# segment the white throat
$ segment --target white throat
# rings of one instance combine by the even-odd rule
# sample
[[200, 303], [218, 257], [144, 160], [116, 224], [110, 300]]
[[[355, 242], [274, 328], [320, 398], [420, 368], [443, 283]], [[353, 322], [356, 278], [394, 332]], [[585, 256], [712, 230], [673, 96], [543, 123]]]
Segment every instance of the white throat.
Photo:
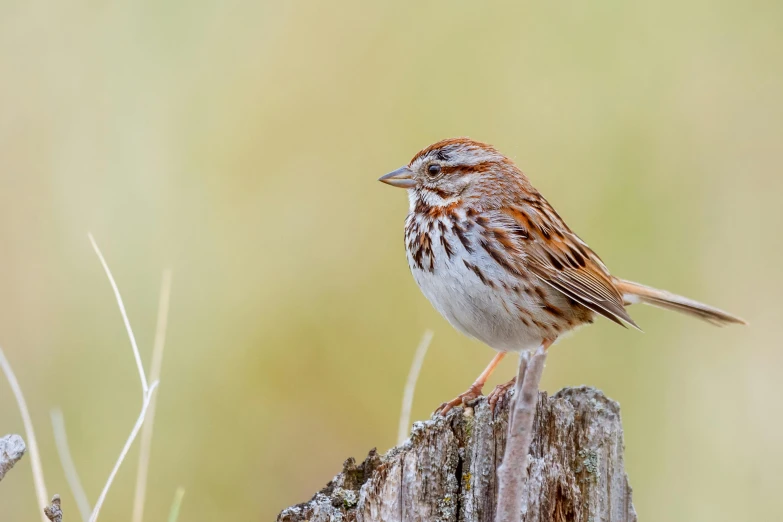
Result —
[[409, 211], [413, 212], [416, 207], [417, 202], [420, 201], [429, 207], [446, 207], [459, 201], [459, 195], [451, 197], [445, 198], [442, 197], [433, 191], [423, 188], [414, 188], [408, 189], [409, 207]]

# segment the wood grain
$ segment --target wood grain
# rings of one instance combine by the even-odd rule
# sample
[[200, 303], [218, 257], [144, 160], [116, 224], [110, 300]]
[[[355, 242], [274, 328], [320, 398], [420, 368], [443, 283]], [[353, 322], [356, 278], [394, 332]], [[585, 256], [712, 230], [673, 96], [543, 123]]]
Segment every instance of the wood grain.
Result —
[[[494, 522], [497, 489], [496, 474], [505, 446], [510, 397], [497, 406], [494, 417], [483, 399], [471, 409], [456, 408], [445, 417], [416, 423], [408, 440], [381, 456], [373, 450], [361, 464], [348, 458], [341, 472], [308, 502], [282, 510], [277, 522]], [[637, 518], [632, 503], [632, 492], [624, 469], [622, 429], [619, 406], [593, 387], [565, 388], [551, 397], [539, 393], [532, 446], [528, 460], [528, 479], [525, 486], [520, 520], [526, 522], [635, 522]]]

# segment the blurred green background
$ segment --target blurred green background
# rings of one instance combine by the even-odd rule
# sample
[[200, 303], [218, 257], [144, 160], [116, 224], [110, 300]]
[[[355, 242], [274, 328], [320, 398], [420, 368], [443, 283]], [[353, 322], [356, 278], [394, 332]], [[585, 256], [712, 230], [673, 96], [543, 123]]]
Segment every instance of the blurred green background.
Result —
[[[492, 143], [514, 159], [562, 215], [618, 275], [682, 293], [744, 316], [752, 326], [720, 329], [665, 311], [636, 307], [631, 312], [646, 334], [619, 328], [602, 319], [552, 349], [543, 383], [547, 390], [586, 383], [600, 388], [622, 405], [628, 470], [641, 520], [716, 521], [767, 519], [782, 508], [781, 308], [783, 88], [783, 3], [770, 1], [552, 2], [246, 2], [0, 2], [0, 340], [26, 394], [38, 432], [49, 491], [62, 493], [69, 521], [78, 517], [58, 462], [48, 410], [63, 407], [75, 461], [93, 503], [139, 411], [138, 376], [111, 290], [85, 236], [92, 230], [117, 278], [149, 368], [161, 271], [173, 269], [172, 304], [154, 439], [146, 521], [164, 521], [176, 486], [187, 488], [181, 520], [272, 520], [281, 508], [307, 499], [330, 479], [345, 458], [394, 445], [404, 381], [417, 343], [426, 327], [436, 330], [419, 382], [412, 418], [425, 419], [440, 402], [464, 390], [492, 356], [491, 350], [458, 334], [429, 306], [409, 274], [402, 245], [406, 195], [376, 182], [377, 177], [406, 163], [418, 149], [445, 137], [464, 135]], [[0, 520], [33, 521], [38, 513], [28, 461], [0, 485]], [[107, 500], [102, 520], [128, 520], [135, 476], [135, 448]], [[4, 378], [0, 381], [0, 433], [22, 432], [20, 417]], [[512, 376], [515, 362], [508, 358], [488, 387]]]

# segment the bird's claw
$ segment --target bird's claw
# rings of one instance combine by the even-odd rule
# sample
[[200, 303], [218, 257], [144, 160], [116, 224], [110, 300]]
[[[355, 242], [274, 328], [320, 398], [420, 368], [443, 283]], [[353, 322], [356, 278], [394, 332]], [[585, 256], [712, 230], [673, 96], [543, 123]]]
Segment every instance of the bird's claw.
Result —
[[475, 385], [473, 385], [467, 390], [450, 401], [442, 403], [433, 413], [444, 416], [453, 408], [457, 406], [472, 406], [476, 401], [482, 397], [482, 389]]
[[515, 385], [516, 381], [516, 377], [505, 383], [497, 385], [493, 390], [487, 397], [491, 412], [494, 414], [495, 406], [503, 401], [506, 396], [508, 391]]

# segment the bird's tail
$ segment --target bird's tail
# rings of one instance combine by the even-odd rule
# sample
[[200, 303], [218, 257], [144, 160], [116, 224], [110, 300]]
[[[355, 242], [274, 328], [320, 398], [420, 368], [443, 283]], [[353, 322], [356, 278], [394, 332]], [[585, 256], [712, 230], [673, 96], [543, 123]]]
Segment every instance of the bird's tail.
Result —
[[666, 309], [672, 310], [694, 316], [718, 326], [723, 326], [729, 324], [747, 324], [745, 320], [718, 309], [684, 297], [662, 290], [657, 289], [633, 282], [617, 279], [616, 286], [623, 295], [625, 304], [643, 303]]

